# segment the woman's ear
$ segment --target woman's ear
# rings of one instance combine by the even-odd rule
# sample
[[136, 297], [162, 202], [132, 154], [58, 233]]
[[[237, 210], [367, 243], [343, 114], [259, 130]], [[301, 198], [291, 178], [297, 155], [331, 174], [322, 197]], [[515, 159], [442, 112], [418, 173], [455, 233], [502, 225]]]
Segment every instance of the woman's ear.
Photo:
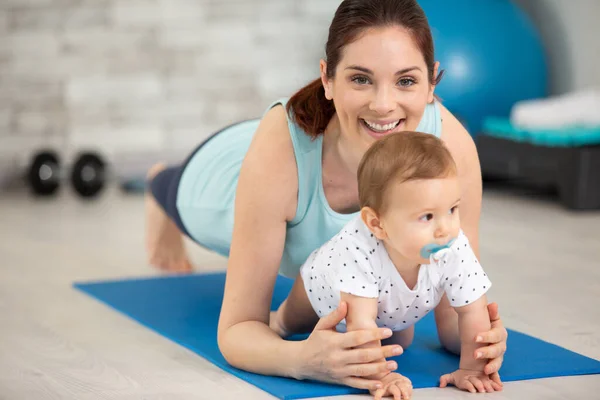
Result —
[[320, 62], [320, 75], [323, 87], [324, 87], [326, 99], [331, 100], [333, 99], [332, 86], [332, 82], [327, 76], [327, 64], [325, 60], [321, 59]]
[[[434, 91], [436, 86], [435, 82], [432, 81], [429, 88], [428, 99], [427, 98], [428, 103], [432, 103], [434, 100]], [[433, 77], [434, 81], [437, 78], [440, 64], [439, 61], [434, 62]]]
[[377, 239], [382, 240], [387, 239], [387, 234], [384, 229], [381, 225], [381, 221], [378, 215], [372, 208], [368, 207], [363, 207], [361, 210], [361, 218], [364, 223], [371, 232]]

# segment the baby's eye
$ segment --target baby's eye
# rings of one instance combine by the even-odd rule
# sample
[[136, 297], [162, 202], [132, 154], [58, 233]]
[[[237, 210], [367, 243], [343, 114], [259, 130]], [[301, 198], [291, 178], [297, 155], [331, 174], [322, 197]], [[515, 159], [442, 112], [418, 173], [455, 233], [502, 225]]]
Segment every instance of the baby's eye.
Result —
[[459, 206], [455, 206], [453, 207], [449, 210], [449, 214], [453, 214], [457, 211], [458, 207]]
[[428, 213], [420, 217], [420, 220], [424, 222], [427, 222], [434, 218], [432, 213]]

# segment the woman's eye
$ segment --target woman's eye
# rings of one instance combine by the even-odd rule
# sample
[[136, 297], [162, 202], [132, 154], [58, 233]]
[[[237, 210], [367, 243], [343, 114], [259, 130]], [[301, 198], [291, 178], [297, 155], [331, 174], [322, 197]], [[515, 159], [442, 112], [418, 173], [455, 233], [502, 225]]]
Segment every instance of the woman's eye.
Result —
[[398, 82], [400, 86], [407, 87], [414, 85], [416, 83], [414, 79], [410, 78], [401, 78]]
[[420, 220], [426, 222], [431, 220], [432, 218], [433, 220], [433, 214], [429, 213], [427, 214], [426, 214], [420, 217]]
[[357, 76], [352, 78], [352, 81], [360, 85], [368, 84], [369, 83], [369, 79], [367, 77], [361, 76]]

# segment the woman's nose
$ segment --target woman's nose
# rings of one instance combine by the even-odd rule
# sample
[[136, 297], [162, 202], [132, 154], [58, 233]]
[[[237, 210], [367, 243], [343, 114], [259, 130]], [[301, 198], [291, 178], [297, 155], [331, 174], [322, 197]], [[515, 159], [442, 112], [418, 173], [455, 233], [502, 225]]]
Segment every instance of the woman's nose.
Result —
[[376, 89], [374, 96], [370, 104], [370, 110], [375, 112], [380, 115], [386, 115], [392, 112], [395, 108], [396, 103], [393, 94], [389, 88], [384, 86]]

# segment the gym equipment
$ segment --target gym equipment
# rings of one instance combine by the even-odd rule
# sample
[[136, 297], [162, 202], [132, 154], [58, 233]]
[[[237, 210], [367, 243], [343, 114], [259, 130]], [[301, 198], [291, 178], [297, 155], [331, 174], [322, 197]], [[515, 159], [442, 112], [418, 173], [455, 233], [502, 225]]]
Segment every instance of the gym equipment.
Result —
[[105, 182], [105, 164], [99, 156], [91, 153], [84, 153], [79, 156], [72, 169], [71, 180], [73, 187], [80, 196], [85, 197], [94, 197], [104, 188]]
[[521, 182], [532, 187], [555, 189], [563, 205], [571, 210], [583, 210], [600, 209], [600, 127], [596, 128], [574, 127], [570, 129], [542, 130], [527, 130], [516, 128], [507, 119], [489, 118], [484, 121], [484, 132], [475, 138], [484, 178], [498, 178]]
[[[61, 164], [60, 159], [57, 153], [51, 150], [42, 150], [34, 155], [30, 164], [27, 179], [29, 185], [34, 194], [44, 196], [49, 196], [55, 194], [66, 177], [64, 172], [65, 168]], [[106, 164], [99, 155], [91, 152], [85, 152], [78, 155], [72, 167], [70, 178], [71, 184], [73, 188], [81, 197], [88, 198], [98, 195], [105, 185], [106, 177]]]
[[36, 195], [45, 196], [53, 195], [59, 189], [60, 183], [60, 160], [58, 155], [54, 152], [50, 150], [43, 150], [35, 155], [30, 165], [27, 177], [31, 189]]
[[[255, 374], [240, 370], [229, 365], [220, 353], [217, 343], [217, 326], [223, 295], [225, 279], [225, 273], [206, 274], [84, 283], [75, 283], [75, 287], [138, 322], [144, 326], [192, 351], [230, 373], [281, 399], [297, 399], [367, 392], [343, 386]], [[504, 382], [549, 377], [600, 373], [600, 362], [519, 332], [509, 330], [509, 344], [500, 373]], [[411, 379], [415, 388], [434, 387], [439, 384], [439, 377], [444, 373], [452, 372], [458, 367], [459, 358], [441, 349], [437, 336], [434, 318], [431, 313], [416, 324], [415, 340], [404, 354], [394, 359], [398, 362], [398, 370]], [[278, 275], [270, 309], [275, 310], [288, 294], [294, 281]], [[296, 340], [306, 338], [300, 335], [289, 339]]]
[[440, 61], [440, 68], [445, 70], [445, 74], [435, 91], [443, 103], [466, 127], [473, 137], [480, 133], [483, 119], [488, 116], [508, 117], [514, 103], [521, 100], [546, 97], [547, 93], [547, 67], [542, 43], [534, 26], [523, 11], [511, 1], [489, 0], [456, 0], [450, 1], [420, 0], [419, 3], [425, 11], [434, 36], [435, 59]]
[[542, 129], [524, 129], [514, 125], [512, 122], [505, 118], [500, 118], [490, 117], [483, 120], [483, 131], [486, 135], [513, 141], [530, 143], [536, 145], [550, 147], [577, 147], [589, 145], [596, 145], [600, 144], [600, 125], [588, 127], [584, 126], [570, 126], [562, 128]]

